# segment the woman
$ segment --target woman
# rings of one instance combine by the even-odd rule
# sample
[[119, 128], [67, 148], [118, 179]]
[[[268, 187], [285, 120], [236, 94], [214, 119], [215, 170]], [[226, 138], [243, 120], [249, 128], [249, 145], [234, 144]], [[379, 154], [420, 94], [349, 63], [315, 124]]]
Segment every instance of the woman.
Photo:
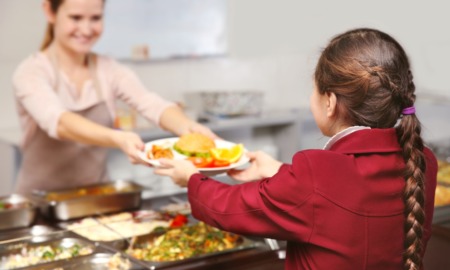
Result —
[[437, 161], [432, 152], [423, 145], [420, 122], [415, 114], [415, 88], [412, 78], [408, 57], [398, 42], [389, 35], [374, 29], [356, 29], [339, 35], [332, 39], [321, 55], [315, 70], [315, 86], [310, 102], [315, 121], [323, 134], [331, 138], [323, 150], [307, 150], [296, 153], [291, 164], [283, 164], [260, 152], [249, 154], [252, 162], [247, 170], [229, 172], [233, 178], [244, 181], [259, 180], [233, 186], [214, 181], [202, 175], [189, 162], [161, 160], [163, 167], [155, 169], [155, 173], [172, 177], [179, 185], [188, 186], [188, 193], [194, 217], [230, 232], [287, 240], [286, 269], [403, 269], [414, 270], [423, 269], [422, 260], [431, 232], [437, 171]]
[[215, 136], [209, 129], [191, 120], [174, 104], [163, 99], [156, 94], [149, 92], [129, 69], [110, 58], [92, 53], [92, 48], [103, 32], [103, 24], [104, 0], [44, 0], [43, 7], [48, 24], [47, 33], [40, 52], [34, 54], [22, 62], [14, 74], [13, 81], [19, 115], [24, 133], [22, 148], [22, 161], [15, 192], [26, 193], [36, 189], [49, 190], [70, 187], [107, 180], [106, 161], [107, 147], [120, 148], [134, 164], [140, 161], [136, 153], [144, 148], [144, 143], [138, 135], [132, 132], [113, 129], [114, 107], [115, 99], [120, 99], [132, 106], [145, 117], [164, 129], [179, 135], [191, 132], [199, 132], [215, 138]]

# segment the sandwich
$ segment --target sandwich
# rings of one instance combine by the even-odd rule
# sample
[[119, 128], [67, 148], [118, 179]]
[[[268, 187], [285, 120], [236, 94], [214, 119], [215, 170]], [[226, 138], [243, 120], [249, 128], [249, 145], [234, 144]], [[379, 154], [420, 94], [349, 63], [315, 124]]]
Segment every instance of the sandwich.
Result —
[[182, 154], [191, 157], [210, 157], [210, 149], [215, 148], [216, 146], [214, 140], [205, 135], [197, 133], [190, 133], [181, 136], [178, 141], [174, 145], [173, 149]]

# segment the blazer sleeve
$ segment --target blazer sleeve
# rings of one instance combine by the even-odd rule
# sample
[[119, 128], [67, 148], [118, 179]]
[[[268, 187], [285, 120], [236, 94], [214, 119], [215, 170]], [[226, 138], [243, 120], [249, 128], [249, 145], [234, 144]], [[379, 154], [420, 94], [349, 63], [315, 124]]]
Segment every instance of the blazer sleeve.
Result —
[[230, 185], [219, 182], [201, 174], [194, 174], [190, 179], [188, 186], [188, 195], [194, 217], [211, 225], [234, 233], [286, 240], [296, 240], [302, 242], [308, 241], [313, 227], [313, 187], [305, 159], [300, 153], [294, 157], [293, 166], [284, 164], [273, 177], [257, 181], [235, 185]]

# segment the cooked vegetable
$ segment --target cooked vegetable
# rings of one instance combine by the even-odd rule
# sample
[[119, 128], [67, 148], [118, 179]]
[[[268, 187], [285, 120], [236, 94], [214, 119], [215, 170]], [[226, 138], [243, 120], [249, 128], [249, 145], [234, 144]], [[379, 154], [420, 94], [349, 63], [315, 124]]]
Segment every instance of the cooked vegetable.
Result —
[[185, 215], [181, 214], [177, 214], [172, 220], [170, 224], [170, 228], [177, 228], [187, 224], [188, 223], [188, 219]]
[[70, 247], [62, 247], [64, 246], [53, 247], [49, 245], [35, 246], [37, 247], [24, 246], [20, 251], [20, 253], [12, 254], [8, 256], [2, 257], [0, 260], [0, 269], [12, 269], [30, 266], [43, 263], [65, 259], [71, 258], [79, 256], [86, 255], [93, 253], [92, 248], [88, 246], [86, 247], [82, 247], [77, 244]]
[[229, 249], [234, 248], [239, 240], [240, 236], [214, 228], [201, 222], [192, 226], [183, 226], [179, 228], [169, 230], [164, 234], [151, 241], [131, 250], [127, 251], [127, 253], [136, 258], [141, 260], [152, 261], [171, 261], [180, 260], [209, 253], [223, 251]]
[[173, 153], [171, 149], [170, 148], [166, 148], [158, 145], [152, 145], [152, 149], [147, 153], [148, 158], [153, 159], [157, 159], [164, 158], [173, 159]]

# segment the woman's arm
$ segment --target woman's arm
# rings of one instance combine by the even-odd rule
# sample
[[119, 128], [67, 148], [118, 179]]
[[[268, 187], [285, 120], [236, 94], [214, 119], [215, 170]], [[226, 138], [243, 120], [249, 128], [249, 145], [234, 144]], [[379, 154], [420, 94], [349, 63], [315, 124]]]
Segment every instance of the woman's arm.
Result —
[[148, 90], [134, 72], [127, 67], [112, 60], [107, 64], [110, 65], [111, 86], [117, 97], [135, 109], [148, 120], [159, 125], [162, 128], [177, 135], [182, 135], [188, 133], [196, 132], [204, 134], [212, 138], [218, 137], [208, 128], [187, 117], [179, 106], [174, 103], [164, 99], [156, 93]]
[[212, 138], [218, 138], [210, 129], [203, 125], [199, 124], [199, 123], [188, 118], [184, 113], [179, 106], [170, 106], [165, 109], [162, 113], [159, 122], [162, 128], [171, 132], [178, 135], [182, 135], [187, 133], [191, 133], [195, 132], [204, 134]]
[[138, 163], [140, 160], [137, 154], [138, 150], [144, 150], [144, 143], [138, 135], [132, 132], [116, 130], [100, 125], [72, 112], [65, 112], [61, 114], [58, 123], [57, 130], [57, 134], [60, 139], [72, 141], [87, 144], [105, 147], [112, 147], [121, 149], [124, 153], [128, 155], [129, 159], [132, 163]]

